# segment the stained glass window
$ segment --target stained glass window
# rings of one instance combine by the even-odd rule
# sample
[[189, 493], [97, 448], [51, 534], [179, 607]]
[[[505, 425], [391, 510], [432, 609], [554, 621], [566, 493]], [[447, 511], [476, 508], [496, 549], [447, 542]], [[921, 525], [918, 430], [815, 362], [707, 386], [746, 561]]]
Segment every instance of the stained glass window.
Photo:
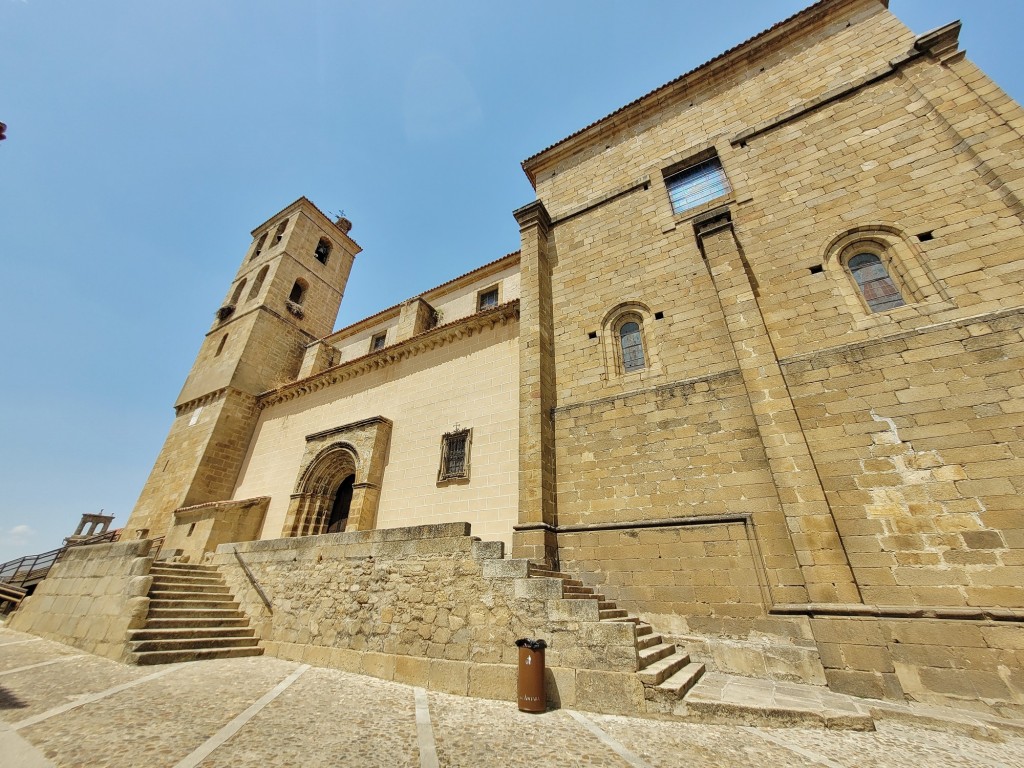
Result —
[[850, 259], [847, 266], [872, 312], [880, 312], [905, 305], [905, 302], [897, 286], [888, 273], [885, 266], [878, 255], [870, 253], [861, 253]]

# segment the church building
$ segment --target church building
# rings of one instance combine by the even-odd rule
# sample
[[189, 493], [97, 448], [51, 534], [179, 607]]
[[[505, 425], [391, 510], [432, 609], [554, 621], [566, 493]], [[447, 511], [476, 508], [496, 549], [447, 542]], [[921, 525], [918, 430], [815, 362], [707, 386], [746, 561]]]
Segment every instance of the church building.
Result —
[[[332, 329], [360, 248], [346, 218], [333, 220], [303, 197], [257, 226], [178, 398], [172, 428], [126, 527], [132, 538], [163, 538], [162, 553], [190, 563], [233, 563], [231, 551], [258, 556], [387, 539], [393, 529], [469, 523], [472, 535], [541, 573], [560, 573], [589, 587], [720, 671], [816, 683], [857, 695], [976, 706], [1007, 714], [1024, 709], [1024, 114], [959, 48], [960, 22], [915, 35], [879, 0], [823, 0], [526, 159], [521, 165], [537, 196], [514, 212], [521, 231], [521, 249], [336, 332]], [[319, 628], [298, 630], [288, 643], [342, 644]], [[408, 653], [385, 642], [380, 653]]]

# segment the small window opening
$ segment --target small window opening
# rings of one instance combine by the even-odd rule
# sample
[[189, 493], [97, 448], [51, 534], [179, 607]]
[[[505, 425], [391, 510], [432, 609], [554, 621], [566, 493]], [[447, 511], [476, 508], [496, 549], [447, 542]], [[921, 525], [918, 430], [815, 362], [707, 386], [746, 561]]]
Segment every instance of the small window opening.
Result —
[[927, 231], [921, 233], [916, 236], [919, 242], [925, 242], [933, 240], [934, 236], [933, 231]]
[[269, 270], [269, 266], [265, 265], [259, 272], [256, 277], [247, 297], [247, 301], [250, 301], [258, 296]]
[[325, 238], [321, 238], [316, 247], [314, 254], [316, 259], [322, 263], [326, 264], [331, 251], [331, 243]]
[[289, 221], [290, 220], [286, 219], [279, 224], [275, 233], [273, 244], [275, 246], [279, 244], [282, 240]]
[[592, 331], [588, 333], [588, 338], [592, 340], [597, 338], [597, 334], [598, 335], [596, 331]]
[[662, 311], [657, 311], [654, 316], [656, 320], [659, 320], [664, 319], [664, 312]]
[[814, 265], [809, 268], [810, 274], [817, 274], [822, 273], [824, 268], [823, 265]]
[[386, 341], [386, 331], [373, 336], [371, 339], [371, 352], [384, 348]]
[[195, 529], [196, 525], [196, 523], [192, 522], [189, 526], [186, 536], [191, 537]]
[[227, 338], [228, 338], [228, 334], [225, 334], [221, 339], [215, 352], [215, 356], [219, 356], [222, 352], [225, 346]]
[[267, 233], [263, 233], [259, 238], [257, 242], [250, 260], [257, 258], [261, 253], [263, 249], [265, 242], [267, 238]]
[[905, 302], [897, 286], [891, 277], [880, 257], [873, 253], [861, 253], [849, 259], [847, 266], [870, 309], [873, 312], [881, 312], [905, 305]]
[[623, 368], [627, 372], [644, 369], [645, 361], [640, 325], [634, 321], [628, 321], [621, 326], [619, 332], [622, 355]]
[[469, 457], [471, 430], [467, 429], [458, 429], [442, 436], [442, 442], [441, 461], [438, 478], [438, 482], [457, 479], [469, 479]]
[[305, 286], [301, 281], [297, 280], [294, 284], [289, 295], [289, 301], [298, 304], [302, 304], [306, 289]]
[[713, 157], [679, 171], [666, 178], [666, 183], [674, 213], [679, 214], [727, 194], [730, 188], [720, 161], [718, 157]]
[[237, 304], [245, 287], [247, 280], [243, 278], [236, 287], [232, 295], [230, 302], [232, 304]]
[[498, 287], [496, 286], [481, 292], [478, 296], [478, 311], [482, 311], [494, 307], [498, 305], [499, 297]]

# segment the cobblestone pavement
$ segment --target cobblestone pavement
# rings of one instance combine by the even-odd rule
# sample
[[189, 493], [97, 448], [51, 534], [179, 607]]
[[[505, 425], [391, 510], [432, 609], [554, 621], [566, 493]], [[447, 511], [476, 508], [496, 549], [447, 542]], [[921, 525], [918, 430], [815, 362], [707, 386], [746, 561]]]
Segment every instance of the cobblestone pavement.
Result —
[[955, 731], [928, 729], [905, 723], [880, 722], [875, 733], [813, 728], [761, 728], [658, 721], [560, 710], [540, 715], [520, 714], [513, 703], [469, 699], [263, 656], [151, 667], [130, 667], [0, 627], [0, 768], [102, 767], [246, 768], [250, 766], [338, 766], [510, 768], [521, 766], [673, 768], [680, 766], [843, 766], [899, 768], [903, 766], [1024, 766], [1024, 737], [1003, 732], [983, 741]]

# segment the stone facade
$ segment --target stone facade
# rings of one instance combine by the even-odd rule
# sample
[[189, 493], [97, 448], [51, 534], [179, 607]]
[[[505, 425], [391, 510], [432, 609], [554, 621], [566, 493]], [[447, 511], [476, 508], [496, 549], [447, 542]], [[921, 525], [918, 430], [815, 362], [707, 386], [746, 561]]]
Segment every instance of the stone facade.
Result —
[[[506, 656], [472, 660], [449, 620], [479, 603], [483, 565], [471, 556], [434, 562], [426, 550], [388, 570], [346, 560], [342, 552], [397, 547], [378, 530], [469, 521], [476, 536], [511, 545], [512, 554], [574, 575], [727, 671], [825, 682], [839, 691], [1018, 712], [1024, 707], [1024, 517], [1024, 331], [1024, 176], [1024, 112], [968, 60], [958, 46], [958, 22], [916, 37], [878, 0], [824, 0], [524, 161], [538, 199], [516, 210], [522, 249], [333, 334], [330, 330], [359, 245], [303, 198], [260, 227], [176, 405], [178, 417], [127, 527], [165, 535], [179, 507], [269, 497], [245, 551], [287, 606], [264, 629], [268, 648], [352, 666], [353, 651], [408, 657], [409, 679], [428, 679], [441, 664], [509, 664]], [[466, 584], [414, 608], [417, 615], [447, 616], [449, 623], [379, 615], [359, 599], [369, 578], [385, 591], [417, 588], [425, 572]], [[523, 632], [555, 631], [552, 616], [487, 582], [497, 606], [483, 621], [516, 615]], [[439, 483], [443, 435], [472, 429], [470, 473], [458, 482]], [[286, 557], [299, 557], [317, 592], [281, 582]], [[280, 539], [326, 532], [333, 524], [351, 538]], [[457, 671], [455, 688], [473, 693], [472, 672]], [[566, 668], [605, 670], [561, 658]], [[188, 557], [210, 556], [212, 539]]]

